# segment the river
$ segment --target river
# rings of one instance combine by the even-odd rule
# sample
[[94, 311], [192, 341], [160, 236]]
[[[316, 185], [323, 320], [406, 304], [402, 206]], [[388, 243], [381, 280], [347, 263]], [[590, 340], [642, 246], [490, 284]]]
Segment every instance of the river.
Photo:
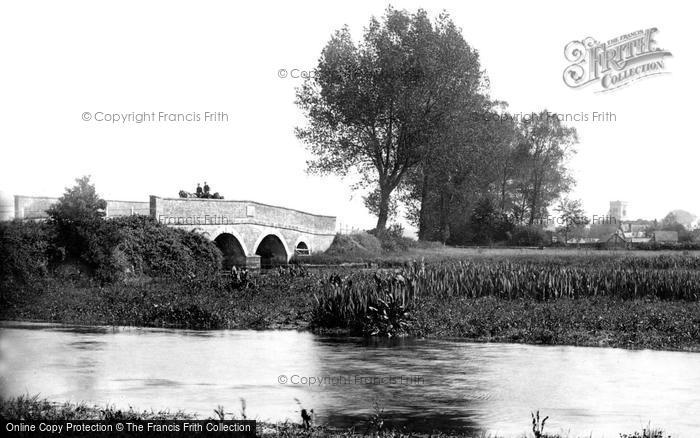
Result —
[[247, 418], [270, 421], [299, 420], [301, 407], [314, 410], [316, 423], [363, 428], [377, 403], [389, 425], [423, 430], [440, 429], [483, 430], [508, 436], [530, 431], [530, 412], [538, 409], [549, 418], [545, 431], [597, 437], [612, 437], [642, 429], [650, 422], [679, 437], [700, 437], [700, 354], [695, 353], [558, 346], [541, 346], [412, 339], [385, 341], [319, 336], [307, 332], [230, 330], [212, 331], [114, 327], [81, 327], [34, 323], [4, 322], [0, 324], [0, 393], [4, 396], [35, 394], [57, 401], [79, 401], [122, 408], [185, 410], [209, 418], [218, 404], [239, 417], [244, 399]]

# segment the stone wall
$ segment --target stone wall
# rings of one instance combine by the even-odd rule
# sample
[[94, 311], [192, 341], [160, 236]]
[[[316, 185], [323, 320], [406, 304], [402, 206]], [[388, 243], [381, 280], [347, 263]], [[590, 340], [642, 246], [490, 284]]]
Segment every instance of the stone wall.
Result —
[[26, 196], [15, 195], [15, 219], [44, 219], [48, 217], [46, 210], [52, 205], [57, 202], [57, 198], [46, 197]]
[[[15, 195], [14, 198], [14, 218], [32, 220], [48, 218], [47, 210], [58, 201], [59, 198]], [[107, 200], [106, 217], [110, 218], [124, 216], [129, 216], [134, 214], [147, 215], [150, 213], [149, 202], [143, 201], [129, 201]]]
[[107, 200], [106, 217], [115, 217], [135, 215], [150, 215], [150, 203], [147, 201], [129, 201]]

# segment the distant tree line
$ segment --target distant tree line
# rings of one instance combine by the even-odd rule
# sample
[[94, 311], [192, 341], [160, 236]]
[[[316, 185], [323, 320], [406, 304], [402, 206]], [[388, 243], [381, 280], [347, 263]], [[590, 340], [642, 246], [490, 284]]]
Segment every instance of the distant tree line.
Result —
[[488, 93], [488, 81], [480, 65], [478, 52], [465, 41], [460, 30], [445, 12], [432, 22], [424, 10], [411, 13], [389, 7], [381, 19], [372, 17], [360, 42], [354, 42], [347, 27], [338, 30], [323, 49], [315, 72], [297, 91], [297, 104], [306, 117], [307, 125], [297, 128], [297, 135], [307, 146], [313, 157], [307, 164], [312, 174], [360, 175], [354, 188], [368, 190], [364, 205], [377, 217], [376, 231], [383, 232], [401, 204], [406, 207], [409, 221], [416, 225], [420, 239], [455, 243], [488, 243], [504, 240], [538, 238], [539, 223], [553, 203], [570, 189], [574, 182], [565, 166], [577, 142], [576, 130], [563, 125], [556, 116], [545, 110], [529, 117], [517, 118], [508, 113], [506, 104], [491, 98]]

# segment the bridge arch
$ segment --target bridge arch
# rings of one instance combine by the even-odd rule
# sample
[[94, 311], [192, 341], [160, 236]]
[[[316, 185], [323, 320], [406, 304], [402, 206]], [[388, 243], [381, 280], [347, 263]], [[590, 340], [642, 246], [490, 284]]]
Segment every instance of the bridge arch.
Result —
[[213, 240], [223, 255], [222, 267], [227, 270], [237, 265], [245, 265], [247, 253], [243, 241], [240, 237], [235, 235], [238, 233], [232, 232], [222, 232]]
[[294, 251], [295, 255], [310, 255], [312, 252], [312, 248], [310, 244], [310, 240], [305, 236], [299, 236], [296, 240], [294, 244]]
[[262, 267], [268, 267], [287, 263], [291, 256], [284, 237], [276, 231], [264, 232], [259, 238], [254, 247], [255, 249], [255, 254], [261, 257], [260, 262]]

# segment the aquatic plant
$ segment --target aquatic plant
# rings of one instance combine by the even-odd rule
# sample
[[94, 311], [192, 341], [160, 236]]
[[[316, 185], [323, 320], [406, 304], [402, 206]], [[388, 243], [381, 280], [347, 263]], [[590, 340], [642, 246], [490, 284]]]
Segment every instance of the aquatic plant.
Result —
[[284, 277], [292, 278], [301, 277], [309, 277], [310, 273], [307, 267], [300, 264], [294, 263], [278, 267], [274, 272], [277, 276]]
[[[487, 260], [447, 262], [433, 264], [415, 263], [385, 276], [392, 279], [394, 292], [413, 298], [429, 295], [446, 297], [453, 296], [464, 296], [472, 298], [494, 296], [505, 299], [529, 298], [542, 301], [563, 298], [574, 298], [596, 296], [610, 296], [626, 299], [634, 299], [650, 297], [662, 299], [696, 301], [700, 299], [700, 258], [671, 258], [662, 256], [658, 258], [636, 258], [615, 260], [602, 264], [598, 262], [575, 264], [568, 264], [564, 261], [532, 260], [497, 261]], [[363, 304], [376, 293], [372, 283], [378, 274], [369, 274], [364, 272], [345, 279], [346, 286], [339, 291], [336, 285], [330, 296], [348, 305], [352, 301], [336, 295], [340, 293], [352, 295]]]
[[540, 413], [538, 409], [535, 414], [531, 412], [532, 422], [532, 430], [535, 438], [539, 438], [546, 437], [543, 432], [547, 419], [549, 419], [549, 415], [540, 420]]
[[[316, 304], [313, 315], [313, 322], [316, 327], [345, 328], [369, 335], [392, 336], [412, 331], [413, 312], [426, 313], [428, 308], [453, 300], [486, 298], [491, 297], [506, 301], [549, 302], [561, 300], [596, 299], [605, 297], [617, 300], [678, 301], [699, 302], [700, 293], [700, 258], [662, 256], [613, 259], [602, 262], [598, 259], [586, 258], [579, 260], [532, 258], [509, 260], [483, 260], [453, 261], [430, 264], [415, 262], [399, 269], [356, 272], [348, 275], [333, 274], [320, 284], [320, 292], [315, 294]], [[556, 322], [543, 314], [541, 320], [528, 328], [526, 338], [542, 343], [556, 343], [556, 335], [564, 330], [561, 326], [567, 319]], [[667, 324], [662, 313], [647, 319], [635, 317], [635, 327], [615, 327], [628, 333], [638, 333], [640, 329], [653, 331]], [[513, 326], [516, 317], [504, 322], [507, 327]], [[617, 320], [627, 320], [622, 313]], [[475, 337], [482, 337], [485, 333], [475, 333]], [[588, 321], [584, 325], [590, 325], [596, 321]], [[477, 323], [474, 327], [485, 326]]]
[[631, 434], [619, 434], [620, 438], [671, 438], [671, 435], [664, 435], [663, 429], [656, 428], [652, 428], [649, 424], [648, 426], [641, 431], [642, 432], [636, 431]]
[[342, 277], [337, 274], [331, 275], [326, 282], [322, 285], [325, 289], [323, 293], [315, 296], [317, 304], [313, 316], [313, 321], [316, 326], [349, 328], [370, 335], [394, 336], [403, 334], [407, 332], [415, 299], [411, 288], [407, 287], [407, 280], [403, 275], [388, 274], [376, 271], [368, 282], [355, 283], [351, 277]]

